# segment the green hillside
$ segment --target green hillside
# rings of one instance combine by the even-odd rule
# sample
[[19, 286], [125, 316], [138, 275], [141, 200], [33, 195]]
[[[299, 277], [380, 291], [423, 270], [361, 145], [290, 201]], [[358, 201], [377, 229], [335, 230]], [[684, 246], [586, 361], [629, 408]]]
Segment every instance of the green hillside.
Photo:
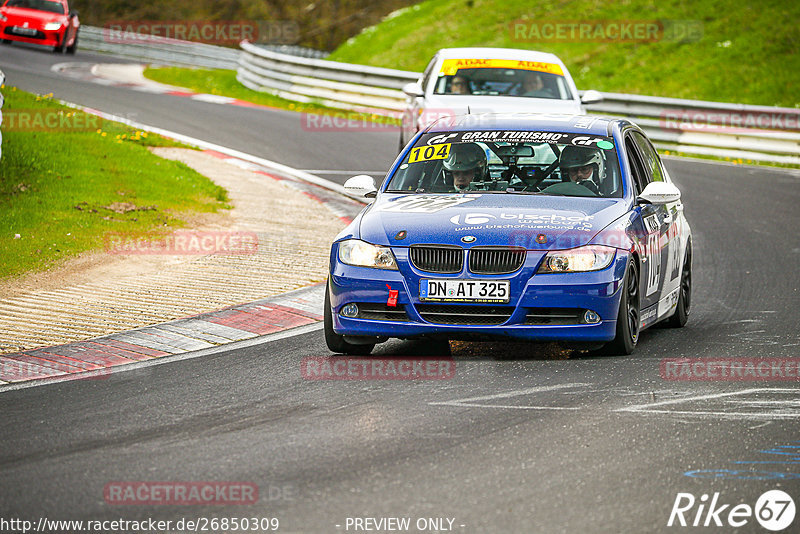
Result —
[[[564, 1], [544, 0], [430, 0], [393, 13], [376, 26], [368, 27], [337, 49], [329, 59], [420, 72], [437, 49], [446, 47], [483, 46], [531, 49], [555, 53], [565, 62], [580, 89], [779, 106], [800, 107], [800, 3], [777, 0], [717, 0], [693, 2], [679, 0], [606, 2], [585, 0]], [[537, 34], [546, 36], [560, 23], [562, 30], [576, 22], [588, 23], [593, 31], [602, 30], [612, 35], [613, 23], [656, 23], [667, 30], [650, 39], [629, 39], [624, 42], [574, 37], [567, 31], [550, 39], [535, 40]], [[687, 29], [695, 34], [684, 40], [668, 35], [673, 30]]]
[[[81, 22], [95, 26], [118, 25], [125, 29], [128, 25], [151, 27], [155, 21], [162, 21], [171, 26], [191, 27], [193, 22], [201, 24], [206, 22], [242, 24], [254, 23], [268, 30], [268, 35], [263, 36], [266, 42], [301, 45], [324, 50], [331, 50], [364, 27], [375, 23], [388, 13], [401, 7], [411, 4], [414, 0], [316, 0], [305, 2], [290, 0], [141, 0], [134, 2], [126, 0], [69, 0], [70, 8], [79, 10]], [[210, 43], [234, 46], [230, 43]]]

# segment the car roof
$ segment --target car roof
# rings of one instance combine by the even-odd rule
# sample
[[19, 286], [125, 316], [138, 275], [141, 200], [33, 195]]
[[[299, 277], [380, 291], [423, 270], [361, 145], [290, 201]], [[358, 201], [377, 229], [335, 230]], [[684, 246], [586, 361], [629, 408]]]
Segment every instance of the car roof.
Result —
[[554, 63], [561, 65], [564, 63], [554, 54], [529, 50], [503, 48], [481, 47], [465, 47], [461, 48], [448, 48], [440, 49], [437, 54], [443, 59], [468, 59], [472, 58], [491, 59], [505, 59]]
[[564, 115], [529, 113], [484, 113], [478, 114], [458, 115], [454, 117], [447, 117], [435, 122], [427, 128], [425, 132], [440, 132], [486, 130], [530, 130], [553, 131], [572, 133], [582, 133], [605, 136], [610, 135], [611, 129], [615, 124], [619, 129], [630, 122], [628, 120], [589, 115]]

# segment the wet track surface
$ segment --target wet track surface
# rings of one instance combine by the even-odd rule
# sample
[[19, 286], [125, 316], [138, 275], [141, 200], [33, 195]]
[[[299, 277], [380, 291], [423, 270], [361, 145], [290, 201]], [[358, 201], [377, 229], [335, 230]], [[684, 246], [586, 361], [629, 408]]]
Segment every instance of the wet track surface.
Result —
[[[459, 532], [597, 532], [668, 531], [667, 522], [678, 493], [719, 494], [721, 503], [754, 505], [764, 491], [781, 488], [800, 502], [800, 460], [794, 452], [800, 444], [800, 392], [795, 381], [675, 381], [662, 378], [663, 358], [797, 358], [799, 350], [800, 260], [800, 176], [797, 172], [669, 159], [665, 162], [683, 194], [694, 237], [694, 305], [687, 327], [677, 330], [657, 328], [644, 331], [634, 356], [599, 358], [561, 352], [548, 345], [454, 344], [455, 375], [449, 380], [306, 380], [300, 370], [304, 357], [328, 357], [321, 329], [198, 358], [114, 374], [102, 380], [84, 380], [0, 393], [3, 428], [0, 440], [0, 516], [60, 519], [179, 519], [183, 517], [278, 517], [284, 532], [345, 532], [350, 517], [450, 518]], [[303, 130], [298, 114], [280, 111], [254, 111], [66, 79], [48, 69], [66, 58], [15, 46], [0, 49], [0, 63], [9, 84], [118, 114], [134, 114], [138, 120], [305, 169], [356, 171], [389, 168], [396, 146], [395, 134], [311, 132]], [[261, 494], [256, 504], [200, 506], [112, 505], [104, 500], [104, 486], [118, 481], [237, 481], [257, 484]], [[375, 356], [445, 356], [423, 343], [393, 341], [377, 347]], [[79, 51], [75, 61], [112, 61]], [[764, 531], [752, 517], [741, 532]]]

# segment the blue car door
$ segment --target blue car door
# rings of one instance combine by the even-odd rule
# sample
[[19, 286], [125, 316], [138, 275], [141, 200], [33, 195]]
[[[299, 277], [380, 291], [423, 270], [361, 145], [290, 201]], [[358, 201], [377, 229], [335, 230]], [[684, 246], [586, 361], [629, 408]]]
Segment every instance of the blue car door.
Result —
[[[659, 223], [659, 240], [661, 252], [660, 283], [659, 293], [661, 302], [658, 312], [659, 316], [663, 315], [677, 303], [678, 291], [680, 283], [681, 254], [682, 242], [678, 226], [679, 216], [682, 205], [679, 201], [657, 207], [656, 211]], [[645, 165], [645, 172], [652, 181], [666, 182], [666, 173], [657, 152], [650, 142], [639, 132], [632, 132], [632, 137], [638, 148]]]
[[[648, 308], [657, 304], [660, 299], [663, 285], [663, 270], [665, 266], [665, 257], [662, 247], [664, 235], [669, 223], [665, 216], [668, 211], [662, 206], [644, 204], [635, 206], [637, 214], [635, 222], [635, 231], [639, 239], [639, 249], [641, 261], [640, 284], [641, 308], [642, 312], [641, 321], [645, 325], [656, 318], [656, 307], [649, 311]], [[639, 148], [636, 136], [642, 137], [638, 130], [628, 129], [624, 135], [625, 150], [632, 176], [635, 193], [637, 197], [653, 179], [653, 174]]]

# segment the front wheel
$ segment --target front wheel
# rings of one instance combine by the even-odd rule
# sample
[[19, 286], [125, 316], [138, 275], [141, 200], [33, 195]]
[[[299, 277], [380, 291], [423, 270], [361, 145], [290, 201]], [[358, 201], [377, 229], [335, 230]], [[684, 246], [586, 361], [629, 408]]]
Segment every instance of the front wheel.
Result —
[[326, 288], [324, 302], [324, 334], [327, 347], [333, 352], [351, 355], [366, 355], [370, 354], [375, 345], [374, 343], [368, 344], [355, 344], [347, 342], [342, 335], [337, 334], [333, 328], [332, 312], [329, 293], [329, 288], [326, 283]]
[[690, 310], [691, 300], [692, 280], [691, 276], [692, 264], [692, 254], [691, 247], [687, 246], [684, 259], [679, 290], [679, 296], [675, 312], [666, 322], [667, 326], [678, 328], [682, 327], [686, 324]]
[[614, 340], [604, 346], [602, 352], [609, 355], [628, 355], [633, 352], [638, 341], [640, 325], [639, 273], [639, 269], [635, 260], [631, 258], [629, 262], [623, 282], [622, 292], [616, 326], [616, 335]]
[[77, 31], [72, 45], [67, 47], [66, 50], [67, 54], [74, 55], [77, 49], [79, 33]]

